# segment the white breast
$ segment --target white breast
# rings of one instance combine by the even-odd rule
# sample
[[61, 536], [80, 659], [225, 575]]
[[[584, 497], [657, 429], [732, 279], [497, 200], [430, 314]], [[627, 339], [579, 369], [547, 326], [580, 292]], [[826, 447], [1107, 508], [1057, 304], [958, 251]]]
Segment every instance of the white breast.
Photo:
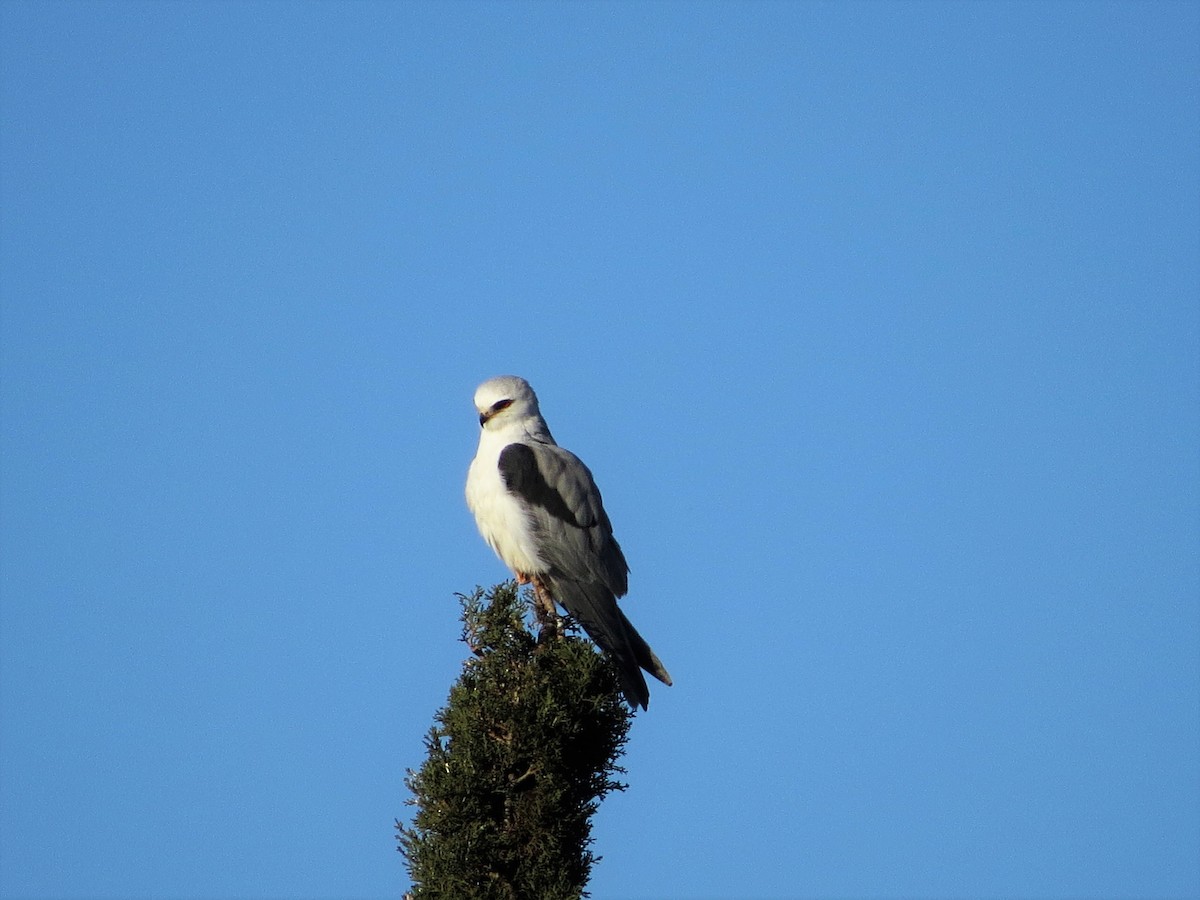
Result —
[[499, 453], [510, 441], [497, 441], [485, 431], [482, 435], [478, 452], [470, 467], [466, 487], [466, 501], [475, 518], [480, 533], [502, 561], [515, 573], [527, 575], [545, 572], [548, 568], [540, 557], [527, 514], [522, 503], [507, 491], [498, 468]]

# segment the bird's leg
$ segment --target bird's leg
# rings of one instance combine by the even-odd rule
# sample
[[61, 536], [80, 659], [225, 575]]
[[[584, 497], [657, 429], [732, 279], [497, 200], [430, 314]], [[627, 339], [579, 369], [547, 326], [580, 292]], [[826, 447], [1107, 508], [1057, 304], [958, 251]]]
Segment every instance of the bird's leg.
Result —
[[541, 628], [538, 640], [547, 640], [560, 636], [561, 620], [556, 611], [554, 601], [548, 589], [540, 577], [535, 575], [530, 579], [534, 587], [535, 601], [534, 606], [535, 616]]
[[516, 580], [518, 585], [523, 585], [531, 583], [531, 579], [530, 576], [517, 570], [515, 573]]

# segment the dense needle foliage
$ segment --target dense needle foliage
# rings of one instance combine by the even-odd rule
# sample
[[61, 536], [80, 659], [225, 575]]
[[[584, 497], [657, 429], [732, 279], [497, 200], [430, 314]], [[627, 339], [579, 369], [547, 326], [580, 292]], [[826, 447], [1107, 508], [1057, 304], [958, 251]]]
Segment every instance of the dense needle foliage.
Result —
[[624, 771], [616, 764], [625, 744], [632, 714], [620, 696], [616, 675], [608, 661], [572, 629], [539, 642], [527, 622], [530, 603], [513, 582], [463, 596], [463, 638], [472, 652], [426, 740], [428, 758], [407, 780], [417, 810], [409, 827], [398, 823], [400, 850], [406, 857], [416, 900], [558, 900], [582, 897], [595, 858], [590, 851], [591, 816], [608, 792], [626, 787], [614, 779]]

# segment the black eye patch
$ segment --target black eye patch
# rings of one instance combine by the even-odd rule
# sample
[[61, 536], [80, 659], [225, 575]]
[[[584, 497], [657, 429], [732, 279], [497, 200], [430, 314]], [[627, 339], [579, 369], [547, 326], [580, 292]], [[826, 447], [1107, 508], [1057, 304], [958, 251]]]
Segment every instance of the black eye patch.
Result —
[[491, 408], [494, 413], [502, 410], [512, 405], [513, 401], [512, 399], [503, 399], [493, 404]]

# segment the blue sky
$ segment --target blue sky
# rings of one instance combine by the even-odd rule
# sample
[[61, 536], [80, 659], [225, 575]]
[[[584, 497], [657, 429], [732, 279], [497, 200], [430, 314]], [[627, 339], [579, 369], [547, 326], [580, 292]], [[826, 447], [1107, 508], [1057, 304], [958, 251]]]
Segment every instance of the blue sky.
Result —
[[1193, 3], [9, 3], [0, 6], [0, 887], [3, 897], [397, 897], [408, 883], [391, 824], [408, 813], [402, 779], [463, 660], [454, 595], [505, 577], [465, 510], [461, 488], [478, 433], [470, 396], [479, 380], [511, 371], [533, 382], [555, 436], [592, 466], [633, 571], [625, 608], [677, 678], [635, 722], [627, 760], [629, 792], [608, 799], [596, 821], [595, 898], [1200, 897], [1200, 5]]

